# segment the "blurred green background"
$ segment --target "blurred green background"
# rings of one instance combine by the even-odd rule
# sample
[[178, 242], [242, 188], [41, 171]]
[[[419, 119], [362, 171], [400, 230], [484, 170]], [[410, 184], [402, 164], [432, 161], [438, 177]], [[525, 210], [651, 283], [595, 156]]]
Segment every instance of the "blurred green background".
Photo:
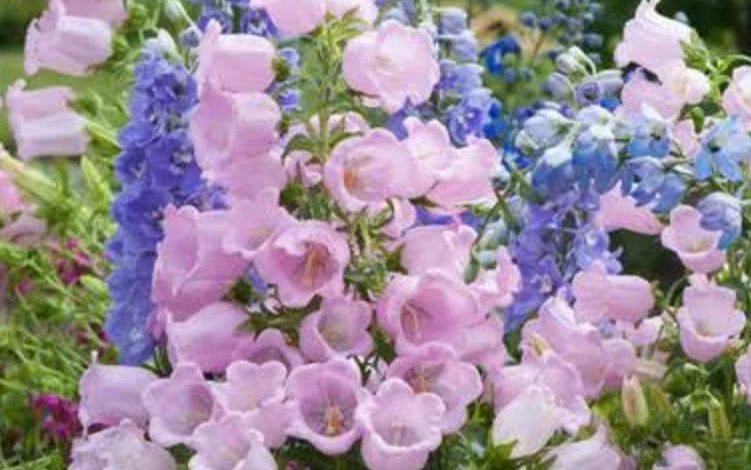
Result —
[[[680, 11], [685, 12], [693, 25], [712, 46], [726, 50], [736, 49], [751, 53], [751, 0], [663, 0], [659, 9], [668, 16]], [[47, 0], [0, 0], [0, 95], [4, 95], [8, 86], [23, 75], [22, 49], [26, 28], [30, 20], [39, 14], [44, 8]], [[640, 0], [602, 0], [604, 13], [594, 29], [608, 38], [617, 38], [624, 23], [634, 12]], [[102, 74], [80, 79], [62, 77], [49, 73], [42, 73], [28, 80], [30, 88], [53, 84], [68, 84], [77, 89], [91, 89], [105, 93], [109, 90], [119, 86], [116, 78]], [[555, 0], [436, 0], [441, 5], [457, 4], [470, 6], [475, 15], [489, 9], [495, 8], [519, 11]], [[0, 142], [8, 146], [10, 142], [4, 113], [0, 113]]]

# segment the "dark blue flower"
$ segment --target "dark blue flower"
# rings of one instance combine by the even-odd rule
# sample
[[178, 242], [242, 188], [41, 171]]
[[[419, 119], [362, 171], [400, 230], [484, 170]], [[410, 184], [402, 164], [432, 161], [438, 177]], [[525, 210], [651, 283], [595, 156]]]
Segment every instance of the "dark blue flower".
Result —
[[717, 172], [729, 180], [734, 181], [741, 181], [743, 177], [741, 162], [747, 162], [751, 160], [751, 138], [745, 128], [743, 122], [733, 116], [725, 120], [714, 127], [702, 141], [702, 150], [696, 158], [695, 167], [696, 177], [700, 180], [705, 180]]
[[739, 237], [742, 231], [743, 217], [743, 207], [741, 201], [737, 198], [731, 195], [720, 192], [716, 192], [707, 196], [700, 201], [697, 208], [702, 215], [701, 224], [706, 230], [722, 231], [722, 236], [719, 242], [719, 249], [726, 249], [733, 241]]

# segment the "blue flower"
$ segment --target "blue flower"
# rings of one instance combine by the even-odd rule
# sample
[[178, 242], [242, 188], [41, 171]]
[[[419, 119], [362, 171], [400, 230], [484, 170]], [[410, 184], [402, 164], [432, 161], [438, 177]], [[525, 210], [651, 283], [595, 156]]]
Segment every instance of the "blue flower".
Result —
[[481, 53], [481, 57], [484, 62], [486, 67], [491, 74], [497, 75], [501, 75], [506, 68], [505, 56], [514, 55], [518, 56], [521, 52], [521, 48], [517, 40], [513, 35], [507, 34], [488, 45]]
[[554, 147], [547, 149], [537, 163], [532, 174], [532, 186], [542, 195], [548, 197], [554, 196], [568, 191], [572, 189], [575, 178], [573, 163], [572, 149], [569, 143], [564, 142]]
[[635, 159], [628, 160], [622, 169], [620, 178], [624, 195], [629, 194], [636, 200], [637, 205], [641, 206], [653, 203], [652, 211], [659, 213], [667, 213], [680, 203], [687, 188], [687, 183], [681, 176], [674, 172], [668, 171], [664, 168], [663, 162], [659, 159], [650, 157], [642, 157]]
[[665, 119], [650, 107], [645, 107], [638, 121], [632, 130], [632, 136], [630, 141], [627, 146], [627, 151], [631, 157], [652, 157], [661, 158], [667, 156], [670, 150], [671, 138], [670, 131], [671, 123]]
[[599, 125], [593, 125], [579, 135], [574, 146], [573, 161], [574, 172], [581, 188], [587, 188], [594, 183], [594, 188], [600, 193], [605, 193], [615, 185], [618, 166], [617, 153], [617, 148], [614, 135], [608, 127]]
[[702, 215], [701, 224], [706, 230], [722, 231], [722, 236], [719, 242], [719, 249], [726, 249], [733, 241], [739, 237], [742, 231], [743, 217], [743, 209], [741, 201], [731, 195], [720, 192], [716, 192], [707, 196], [700, 201], [697, 208]]
[[734, 181], [741, 181], [743, 177], [740, 163], [751, 161], [751, 138], [739, 119], [733, 117], [725, 120], [714, 127], [702, 141], [702, 149], [695, 161], [695, 170], [697, 179], [705, 180], [717, 172], [729, 180]]

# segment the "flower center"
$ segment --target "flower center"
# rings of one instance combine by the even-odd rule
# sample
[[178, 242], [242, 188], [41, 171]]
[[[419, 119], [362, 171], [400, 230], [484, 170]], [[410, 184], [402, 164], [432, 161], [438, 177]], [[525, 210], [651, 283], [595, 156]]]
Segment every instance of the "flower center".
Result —
[[324, 434], [328, 436], [336, 436], [341, 434], [345, 431], [344, 419], [344, 415], [338, 407], [330, 405], [326, 407], [324, 414]]

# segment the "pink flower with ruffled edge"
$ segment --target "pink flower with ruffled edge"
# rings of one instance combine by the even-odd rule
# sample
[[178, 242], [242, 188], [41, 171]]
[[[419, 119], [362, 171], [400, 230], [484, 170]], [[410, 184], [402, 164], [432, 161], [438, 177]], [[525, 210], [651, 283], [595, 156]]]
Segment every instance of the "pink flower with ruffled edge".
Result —
[[448, 131], [443, 124], [436, 120], [425, 123], [414, 117], [409, 117], [404, 122], [404, 126], [408, 133], [408, 137], [404, 141], [412, 156], [416, 161], [418, 169], [417, 175], [411, 183], [419, 194], [424, 194], [437, 184], [442, 171], [446, 170], [455, 154]]
[[123, 0], [63, 0], [67, 13], [74, 16], [98, 19], [107, 22], [114, 28], [119, 28], [125, 21], [128, 15]]
[[691, 279], [691, 285], [685, 289], [683, 296], [684, 306], [678, 310], [676, 317], [680, 327], [680, 341], [684, 352], [689, 358], [701, 362], [709, 362], [724, 353], [734, 339], [738, 337], [745, 327], [746, 319], [745, 315], [735, 308], [736, 298], [735, 292], [731, 289], [714, 284], [702, 275], [694, 275]]
[[355, 419], [356, 410], [369, 393], [362, 387], [362, 381], [359, 369], [355, 364], [340, 358], [336, 358], [326, 363], [301, 366], [293, 370], [288, 378], [286, 388], [293, 414], [292, 422], [288, 430], [290, 435], [306, 440], [323, 453], [327, 455], [337, 455], [346, 453], [361, 436], [361, 426]]
[[442, 440], [441, 431], [441, 424], [445, 410], [444, 404], [437, 395], [430, 393], [415, 393], [407, 383], [397, 378], [391, 378], [380, 384], [375, 396], [368, 399], [357, 410], [357, 421], [361, 424], [364, 434], [361, 446], [362, 459], [371, 470], [418, 470], [426, 464], [429, 454], [440, 446]]
[[232, 206], [239, 201], [255, 200], [263, 197], [263, 193], [271, 190], [279, 193], [286, 186], [288, 179], [282, 161], [281, 149], [274, 148], [269, 153], [251, 158], [241, 158], [232, 160], [218, 170], [208, 172], [205, 176], [227, 190], [227, 203]]
[[422, 347], [406, 356], [399, 356], [390, 364], [386, 374], [386, 378], [400, 378], [410, 385], [415, 393], [431, 393], [440, 397], [445, 405], [446, 410], [441, 423], [442, 433], [449, 434], [456, 432], [463, 426], [467, 419], [467, 406], [480, 397], [484, 390], [481, 377], [475, 365], [460, 361], [454, 349], [439, 343], [433, 343]]
[[189, 462], [190, 470], [241, 470], [247, 468], [254, 470], [276, 470], [277, 466], [274, 457], [264, 445], [263, 436], [256, 430], [249, 428], [242, 415], [231, 413], [218, 420], [201, 424], [195, 431], [191, 446], [196, 452]]
[[494, 308], [505, 308], [511, 305], [514, 299], [515, 294], [520, 291], [522, 279], [520, 270], [513, 261], [507, 247], [500, 247], [496, 253], [496, 265], [495, 269], [482, 271], [475, 282], [470, 285], [470, 286], [477, 296], [484, 310], [488, 311]]
[[301, 352], [308, 360], [316, 362], [324, 362], [334, 357], [359, 356], [366, 356], [373, 350], [373, 341], [368, 331], [373, 315], [372, 308], [367, 302], [350, 300], [344, 297], [337, 297], [324, 299], [319, 310], [307, 316], [303, 321], [300, 327], [300, 338], [299, 343]]
[[345, 210], [355, 212], [368, 208], [380, 207], [390, 197], [414, 197], [419, 195], [414, 189], [412, 181], [417, 171], [417, 166], [406, 147], [391, 132], [380, 128], [367, 131], [364, 135], [349, 138], [338, 144], [334, 149], [323, 170], [323, 180], [333, 199]]
[[233, 355], [235, 360], [243, 360], [257, 364], [263, 364], [274, 361], [283, 364], [289, 372], [305, 362], [299, 351], [288, 344], [283, 334], [279, 330], [273, 329], [266, 329], [251, 341], [244, 341], [240, 346], [236, 348]]
[[[223, 244], [223, 237], [232, 231], [234, 222], [229, 212], [225, 211], [200, 212], [192, 206], [185, 206], [179, 209], [169, 205], [164, 214], [165, 239], [157, 246], [158, 256], [154, 270], [152, 298], [161, 309], [168, 310], [175, 321], [183, 321], [204, 307], [221, 299], [225, 292], [247, 267], [248, 263], [240, 254], [228, 252]], [[160, 324], [166, 319], [160, 318]]]
[[145, 369], [138, 367], [118, 366], [93, 363], [84, 373], [79, 382], [80, 401], [78, 415], [80, 422], [85, 429], [95, 425], [116, 426], [125, 419], [129, 420], [140, 428], [146, 428], [149, 417], [148, 412], [143, 404], [141, 396], [146, 387], [158, 379], [156, 375]]
[[230, 302], [217, 302], [206, 306], [183, 321], [173, 321], [168, 313], [166, 329], [168, 355], [171, 363], [175, 364], [185, 362], [193, 363], [200, 367], [203, 372], [222, 372], [232, 362], [234, 349], [244, 341], [250, 338], [250, 333], [241, 331], [239, 327], [247, 321], [247, 314]]
[[218, 84], [208, 81], [203, 85], [198, 105], [192, 113], [189, 124], [190, 132], [195, 147], [196, 161], [210, 180], [223, 170], [239, 162], [267, 155], [276, 144], [278, 136], [277, 127], [281, 119], [281, 111], [278, 105], [269, 95], [258, 92], [236, 93], [226, 93], [221, 91]]
[[300, 307], [306, 305], [315, 295], [334, 296], [341, 294], [344, 288], [343, 279], [344, 270], [350, 261], [350, 253], [346, 237], [328, 224], [320, 221], [311, 220], [294, 223], [287, 226], [264, 246], [255, 256], [254, 262], [262, 278], [269, 283], [277, 286], [280, 300], [286, 305]]
[[204, 31], [199, 48], [198, 67], [195, 77], [200, 85], [209, 81], [216, 84], [222, 91], [234, 93], [262, 92], [270, 86], [274, 79], [273, 61], [275, 54], [274, 46], [266, 39], [260, 36], [244, 34], [222, 34], [222, 26], [215, 20], [211, 20]]
[[173, 470], [177, 468], [174, 459], [167, 450], [145, 440], [141, 429], [130, 421], [125, 420], [117, 426], [90, 435], [86, 438], [75, 442], [72, 450], [69, 470], [103, 470], [118, 469]]
[[747, 123], [751, 123], [751, 66], [742, 66], [733, 70], [732, 80], [723, 95], [722, 102], [723, 107], [727, 114], [731, 116], [737, 116]]
[[251, 6], [264, 8], [274, 24], [280, 31], [286, 35], [298, 35], [308, 33], [314, 30], [319, 24], [323, 22], [326, 12], [326, 0], [250, 0]]
[[218, 418], [223, 413], [215, 397], [210, 384], [205, 380], [203, 374], [198, 366], [188, 363], [177, 365], [169, 378], [160, 379], [150, 384], [144, 391], [142, 396], [144, 405], [150, 415], [149, 436], [155, 442], [166, 447], [182, 444], [190, 445], [194, 432], [201, 424]]
[[258, 364], [245, 361], [235, 361], [226, 369], [226, 382], [216, 385], [217, 397], [226, 409], [243, 415], [246, 425], [260, 432], [263, 436], [265, 445], [270, 448], [281, 447], [287, 438], [287, 429], [291, 420], [290, 407], [283, 403], [286, 396], [284, 386], [287, 375], [287, 370], [283, 363], [274, 361]]
[[401, 263], [410, 275], [419, 275], [432, 269], [442, 270], [446, 273], [458, 277], [462, 277], [470, 259], [470, 252], [477, 235], [476, 231], [469, 226], [456, 224], [452, 226], [418, 226], [406, 232], [402, 240], [401, 257]]
[[351, 88], [375, 99], [386, 110], [391, 113], [396, 112], [406, 104], [418, 105], [428, 101], [440, 77], [440, 67], [434, 56], [433, 41], [427, 32], [404, 25], [394, 20], [386, 20], [374, 31], [367, 32], [349, 41], [344, 50], [343, 71], [345, 80]]
[[238, 253], [248, 260], [252, 260], [257, 252], [276, 234], [285, 227], [296, 221], [284, 208], [279, 205], [279, 191], [275, 188], [267, 188], [251, 200], [242, 199], [232, 201], [228, 216], [232, 221], [229, 231], [224, 234], [221, 244], [228, 253]]
[[419, 276], [398, 276], [394, 278], [377, 304], [377, 318], [380, 325], [396, 342], [397, 351], [401, 354], [408, 353], [418, 347], [436, 341], [451, 344], [461, 341], [465, 330], [478, 324], [484, 319], [475, 296], [462, 280], [438, 270], [431, 270]]
[[705, 230], [701, 225], [702, 214], [692, 206], [681, 205], [672, 210], [670, 214], [670, 223], [664, 230], [661, 237], [663, 246], [675, 252], [687, 268], [698, 273], [710, 273], [719, 269], [726, 263], [726, 253], [717, 248], [721, 232]]
[[33, 75], [43, 68], [69, 75], [80, 76], [87, 75], [95, 65], [105, 62], [112, 52], [112, 29], [108, 23], [99, 19], [70, 15], [65, 6], [63, 0], [50, 0], [48, 7], [41, 17], [32, 21], [27, 30], [24, 55], [24, 65], [27, 75]]
[[460, 206], [493, 200], [495, 196], [490, 175], [494, 174], [498, 164], [497, 151], [489, 141], [484, 139], [479, 139], [472, 142], [467, 146], [460, 149], [455, 149], [450, 158], [448, 167], [440, 173], [437, 184], [430, 190], [426, 196], [430, 200], [446, 209], [456, 209]]
[[705, 466], [704, 462], [696, 450], [689, 446], [683, 445], [671, 446], [665, 449], [662, 453], [664, 465], [655, 465], [653, 470], [704, 470]]
[[625, 84], [621, 93], [621, 105], [617, 111], [627, 117], [640, 115], [644, 106], [648, 106], [652, 108], [664, 118], [670, 120], [674, 120], [678, 118], [685, 104], [685, 102], [678, 96], [661, 84], [648, 79], [642, 70], [637, 70]]
[[646, 317], [654, 306], [655, 302], [651, 285], [643, 278], [631, 275], [609, 275], [603, 265], [597, 261], [585, 271], [578, 273], [574, 278], [572, 285], [573, 294], [576, 299], [574, 306], [578, 318], [596, 324], [602, 317], [623, 322], [635, 323]]
[[618, 452], [608, 444], [606, 433], [604, 428], [600, 427], [595, 435], [585, 440], [561, 445], [556, 447], [548, 454], [548, 458], [554, 459], [550, 470], [565, 470], [591, 468], [594, 469], [619, 469], [622, 462], [622, 458]]
[[609, 231], [625, 229], [637, 233], [647, 235], [659, 235], [663, 229], [663, 225], [655, 215], [649, 206], [637, 207], [635, 199], [630, 196], [624, 196], [619, 185], [612, 190], [600, 196], [600, 206], [598, 211], [595, 216], [595, 223], [599, 226]]

